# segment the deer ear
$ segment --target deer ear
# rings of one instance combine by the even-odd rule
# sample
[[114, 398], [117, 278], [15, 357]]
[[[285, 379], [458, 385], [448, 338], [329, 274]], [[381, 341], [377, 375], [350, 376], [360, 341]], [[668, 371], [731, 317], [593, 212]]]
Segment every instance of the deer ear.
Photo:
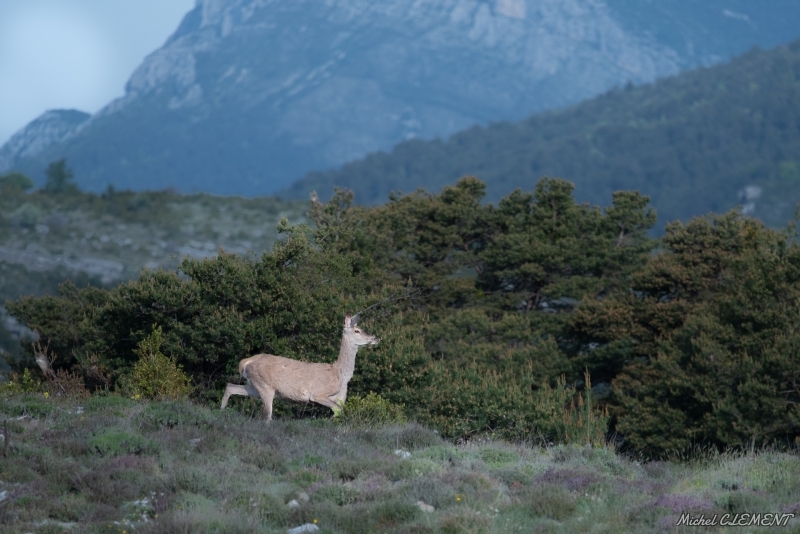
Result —
[[352, 316], [350, 320], [351, 327], [355, 327], [357, 325], [358, 319], [358, 314]]

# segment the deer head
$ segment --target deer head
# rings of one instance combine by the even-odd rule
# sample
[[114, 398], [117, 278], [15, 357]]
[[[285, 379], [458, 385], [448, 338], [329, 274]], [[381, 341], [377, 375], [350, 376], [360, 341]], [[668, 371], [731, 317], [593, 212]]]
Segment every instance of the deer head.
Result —
[[357, 327], [358, 314], [353, 316], [345, 315], [344, 326], [344, 337], [357, 346], [376, 345], [379, 343], [380, 339], [363, 331]]
[[55, 360], [55, 354], [49, 352], [49, 339], [47, 344], [43, 348], [39, 341], [33, 342], [32, 346], [34, 350], [34, 358], [44, 375], [49, 378], [54, 375], [52, 368], [52, 364]]

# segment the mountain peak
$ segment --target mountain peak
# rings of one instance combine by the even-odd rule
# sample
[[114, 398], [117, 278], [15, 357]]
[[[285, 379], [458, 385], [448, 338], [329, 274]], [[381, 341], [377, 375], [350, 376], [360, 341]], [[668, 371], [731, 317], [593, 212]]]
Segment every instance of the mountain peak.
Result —
[[[516, 120], [538, 111], [566, 106], [630, 81], [636, 85], [676, 73], [683, 67], [711, 62], [726, 48], [708, 40], [721, 20], [745, 24], [724, 14], [721, 6], [752, 19], [735, 3], [709, 0], [715, 7], [706, 25], [690, 25], [692, 5], [683, 0], [646, 4], [611, 0], [351, 0], [199, 0], [164, 46], [149, 55], [128, 80], [125, 96], [104, 107], [79, 133], [5, 159], [5, 164], [38, 176], [48, 160], [68, 157], [82, 187], [101, 191], [110, 182], [119, 187], [158, 188], [173, 182], [184, 191], [201, 190], [219, 193], [254, 194], [273, 193], [309, 171], [334, 167], [410, 138], [444, 138], [461, 129], [491, 121]], [[646, 26], [656, 19], [668, 26]]]

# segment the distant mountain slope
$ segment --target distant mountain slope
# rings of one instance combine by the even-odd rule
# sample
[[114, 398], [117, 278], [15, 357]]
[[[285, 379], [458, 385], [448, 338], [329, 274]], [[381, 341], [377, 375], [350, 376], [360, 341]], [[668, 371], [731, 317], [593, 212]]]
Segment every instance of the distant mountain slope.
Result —
[[541, 176], [561, 177], [575, 182], [578, 198], [606, 206], [615, 190], [636, 189], [650, 196], [662, 222], [726, 210], [743, 203], [745, 211], [763, 219], [767, 224], [782, 225], [792, 216], [796, 200], [800, 202], [800, 41], [768, 51], [754, 50], [724, 65], [687, 72], [648, 86], [619, 89], [562, 111], [537, 114], [522, 122], [476, 127], [454, 135], [446, 141], [408, 141], [397, 146], [390, 154], [378, 153], [328, 172], [312, 173], [283, 192], [286, 197], [306, 197], [314, 189], [325, 199], [336, 185], [353, 189], [359, 202], [370, 204], [385, 202], [391, 190], [412, 191], [421, 187], [434, 191], [466, 174], [476, 175], [488, 183], [488, 199], [496, 201], [517, 186], [530, 191]]
[[0, 169], [7, 169], [12, 168], [17, 160], [28, 157], [34, 157], [49, 146], [62, 142], [78, 132], [83, 124], [90, 119], [91, 115], [77, 110], [50, 110], [38, 117], [23, 129], [11, 137], [0, 149]]
[[165, 188], [251, 195], [274, 192], [310, 170], [330, 168], [377, 150], [387, 150], [404, 139], [443, 137], [474, 124], [498, 120], [518, 120], [535, 111], [568, 105], [627, 82], [642, 83], [697, 65], [707, 65], [748, 49], [757, 42], [768, 47], [800, 35], [800, 3], [793, 0], [772, 0], [768, 5], [747, 0], [660, 0], [654, 3], [637, 0], [395, 0], [389, 3], [360, 0], [200, 0], [163, 47], [151, 54], [129, 79], [125, 95], [62, 136], [39, 136], [33, 123], [15, 139], [26, 141], [4, 146], [0, 171], [17, 168], [39, 179], [47, 162], [66, 157], [84, 189], [99, 191], [111, 183], [120, 188]]

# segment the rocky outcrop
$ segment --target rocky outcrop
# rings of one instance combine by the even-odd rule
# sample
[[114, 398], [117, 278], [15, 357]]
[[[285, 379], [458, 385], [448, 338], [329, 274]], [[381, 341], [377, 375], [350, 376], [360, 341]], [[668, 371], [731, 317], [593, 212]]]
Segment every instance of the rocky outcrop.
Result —
[[40, 116], [10, 138], [0, 149], [0, 172], [11, 169], [17, 161], [25, 158], [34, 157], [50, 146], [63, 141], [76, 134], [92, 115], [76, 110], [50, 110]]

